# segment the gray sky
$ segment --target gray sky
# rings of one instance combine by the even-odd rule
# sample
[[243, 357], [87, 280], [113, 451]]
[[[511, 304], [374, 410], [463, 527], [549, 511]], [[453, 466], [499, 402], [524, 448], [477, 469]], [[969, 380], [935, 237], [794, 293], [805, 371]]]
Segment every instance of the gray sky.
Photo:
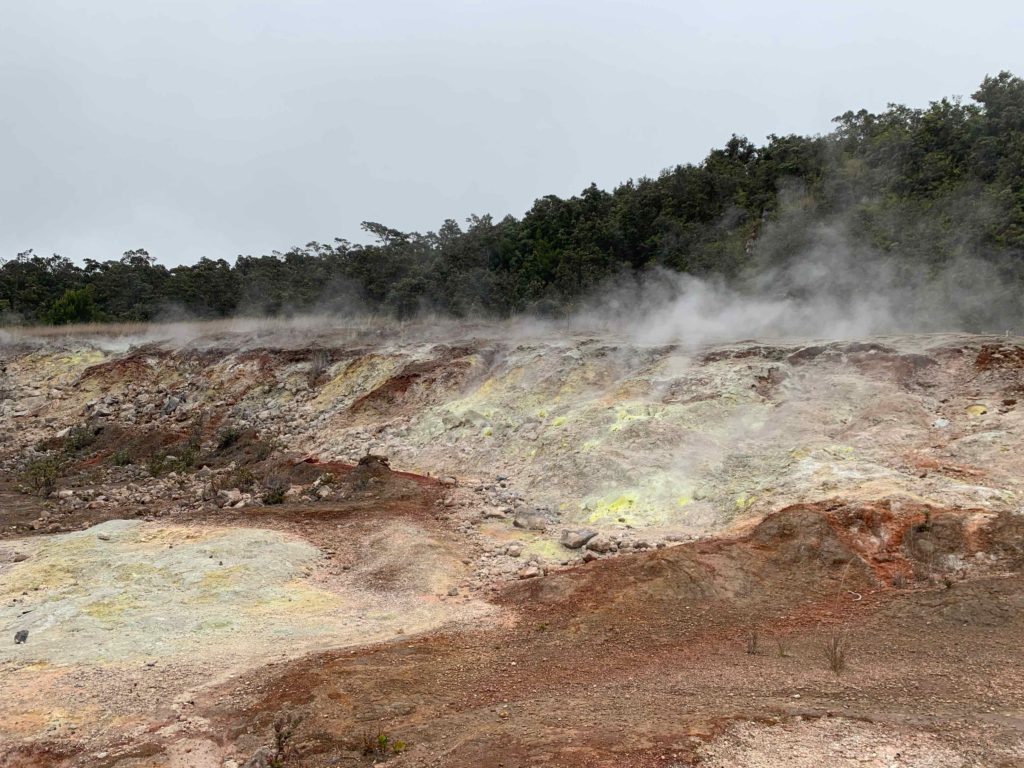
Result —
[[605, 188], [683, 162], [696, 162], [735, 131], [760, 143], [768, 133], [827, 133], [831, 118], [849, 108], [883, 109], [891, 100], [919, 106], [946, 95], [970, 95], [985, 75], [1005, 69], [1024, 75], [1024, 10], [1019, 2], [793, 2], [618, 2], [379, 0], [165, 0], [0, 0], [0, 259], [28, 248], [75, 258], [115, 259], [126, 249], [142, 246], [167, 265], [261, 253], [336, 236], [363, 241], [360, 220], [375, 220], [399, 229], [425, 231], [474, 213], [521, 215], [542, 194], [573, 195], [592, 181]]

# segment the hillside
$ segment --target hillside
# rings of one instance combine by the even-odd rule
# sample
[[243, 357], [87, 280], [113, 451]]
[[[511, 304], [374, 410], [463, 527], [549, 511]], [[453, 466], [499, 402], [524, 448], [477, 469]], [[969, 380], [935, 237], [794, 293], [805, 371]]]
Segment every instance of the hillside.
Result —
[[1021, 518], [1024, 338], [953, 333], [838, 341], [811, 337], [688, 346], [646, 343], [622, 334], [582, 334], [539, 324], [360, 324], [308, 318], [301, 321], [149, 327], [132, 337], [104, 327], [64, 334], [17, 331], [0, 343], [0, 631], [0, 765], [24, 768], [252, 768], [271, 764], [275, 722], [283, 725], [286, 768], [354, 766], [681, 766], [1012, 766], [1023, 761], [1024, 680], [1019, 665], [1024, 527]]

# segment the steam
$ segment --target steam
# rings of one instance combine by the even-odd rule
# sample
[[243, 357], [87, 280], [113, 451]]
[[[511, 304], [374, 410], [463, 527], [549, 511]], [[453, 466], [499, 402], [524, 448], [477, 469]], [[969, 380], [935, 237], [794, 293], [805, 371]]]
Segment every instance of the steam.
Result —
[[[987, 255], [967, 237], [955, 244], [941, 243], [943, 253], [956, 255], [930, 260], [913, 251], [871, 249], [850, 232], [850, 216], [835, 217], [827, 222], [809, 220], [805, 213], [790, 211], [768, 225], [751, 246], [746, 267], [734, 278], [694, 276], [658, 268], [621, 275], [588, 295], [570, 315], [557, 319], [523, 315], [501, 321], [490, 318], [455, 318], [424, 313], [406, 322], [367, 312], [359, 303], [351, 286], [331, 286], [314, 314], [294, 314], [278, 302], [276, 316], [260, 315], [263, 305], [249, 305], [255, 316], [216, 320], [189, 319], [184, 313], [168, 313], [173, 322], [56, 328], [12, 328], [0, 333], [0, 348], [44, 336], [49, 342], [87, 338], [92, 345], [114, 354], [147, 344], [250, 349], [261, 347], [300, 348], [370, 343], [453, 343], [472, 339], [502, 341], [574, 339], [583, 336], [614, 338], [644, 345], [676, 344], [685, 349], [751, 339], [840, 340], [881, 335], [944, 332], [1020, 333], [1024, 324], [1024, 298], [1016, 287], [1024, 283], [1020, 258], [1013, 254]], [[934, 235], [910, 227], [906, 239], [932, 242]]]
[[749, 266], [737, 279], [703, 278], [657, 269], [620, 279], [589, 297], [570, 323], [574, 329], [625, 333], [644, 345], [675, 343], [689, 347], [751, 339], [848, 339], [884, 334], [964, 331], [998, 333], [1021, 331], [1024, 303], [1017, 289], [1014, 263], [964, 254], [942, 264], [888, 255], [854, 244], [842, 224], [812, 224], [803, 235], [809, 246], [770, 267], [756, 253]]

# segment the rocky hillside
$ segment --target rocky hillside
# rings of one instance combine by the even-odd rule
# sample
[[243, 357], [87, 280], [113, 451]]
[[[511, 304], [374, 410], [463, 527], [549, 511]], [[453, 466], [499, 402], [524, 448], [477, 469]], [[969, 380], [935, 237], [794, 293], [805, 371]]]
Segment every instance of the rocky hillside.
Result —
[[[0, 648], [1, 729], [0, 765], [238, 766], [268, 742], [275, 717], [302, 714], [288, 766], [362, 765], [385, 757], [400, 765], [502, 765], [488, 745], [503, 738], [511, 764], [728, 765], [730, 756], [753, 764], [794, 738], [820, 759], [836, 736], [828, 724], [793, 728], [791, 718], [839, 712], [878, 726], [850, 726], [847, 749], [924, 755], [916, 765], [978, 765], [968, 732], [983, 720], [995, 729], [984, 747], [1012, 759], [1024, 752], [1011, 735], [1024, 682], [1003, 664], [1017, 625], [1022, 523], [1024, 339], [954, 335], [738, 343], [697, 349], [509, 326], [341, 329], [325, 323], [150, 328], [145, 335], [5, 336], [0, 356], [0, 630], [27, 639]], [[820, 649], [837, 632], [856, 639], [855, 676], [829, 672]], [[923, 663], [939, 678], [916, 682], [913, 636], [932, 632], [952, 644]], [[360, 745], [363, 731], [399, 734], [409, 750]], [[910, 727], [900, 718], [927, 689], [929, 722]], [[787, 726], [766, 741], [752, 734], [769, 718]], [[956, 664], [963, 643], [978, 649], [975, 669]], [[622, 712], [613, 698], [633, 695], [638, 709]], [[675, 677], [695, 665], [702, 670], [688, 683]], [[681, 707], [676, 719], [649, 719]]]

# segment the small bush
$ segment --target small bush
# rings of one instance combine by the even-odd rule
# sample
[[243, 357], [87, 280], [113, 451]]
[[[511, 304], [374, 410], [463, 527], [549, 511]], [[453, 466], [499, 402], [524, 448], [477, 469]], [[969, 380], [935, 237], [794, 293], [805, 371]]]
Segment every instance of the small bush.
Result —
[[780, 636], [776, 638], [777, 653], [780, 658], [787, 658], [790, 656], [789, 639]]
[[256, 445], [255, 457], [257, 461], [263, 461], [270, 457], [274, 452], [280, 450], [281, 446], [277, 441], [261, 441]]
[[826, 642], [824, 653], [829, 669], [837, 676], [843, 672], [846, 666], [847, 659], [848, 645], [845, 637], [837, 632], [831, 633]]
[[92, 444], [96, 439], [96, 435], [94, 431], [86, 425], [79, 425], [72, 428], [65, 437], [63, 449], [65, 453], [70, 454], [76, 453]]
[[60, 463], [57, 458], [48, 456], [30, 460], [21, 476], [24, 484], [31, 492], [46, 496], [55, 489], [60, 469]]
[[124, 449], [122, 449], [113, 453], [110, 458], [110, 461], [114, 466], [121, 467], [127, 466], [133, 463], [132, 459], [128, 451]]
[[303, 716], [297, 713], [281, 715], [273, 724], [273, 733], [274, 743], [272, 747], [262, 747], [246, 761], [245, 766], [264, 766], [268, 768], [285, 768], [287, 760], [296, 753], [292, 742], [296, 730], [303, 720]]
[[285, 761], [293, 752], [291, 744], [295, 732], [303, 718], [301, 714], [294, 713], [280, 716], [274, 723], [274, 754], [270, 761], [271, 768], [284, 768]]
[[264, 484], [264, 492], [261, 498], [264, 504], [269, 505], [276, 505], [284, 502], [286, 493], [289, 488], [289, 483], [284, 478], [278, 477], [269, 477]]
[[199, 446], [190, 442], [178, 452], [176, 468], [180, 471], [186, 471], [195, 467], [199, 454]]
[[362, 741], [362, 751], [364, 755], [385, 759], [391, 756], [400, 754], [407, 750], [407, 743], [401, 740], [393, 739], [388, 733], [379, 730], [375, 735], [371, 731], [364, 734]]
[[242, 430], [236, 427], [226, 427], [218, 434], [218, 450], [225, 450], [238, 442], [242, 435]]
[[148, 458], [146, 466], [147, 470], [151, 476], [156, 477], [170, 471], [171, 462], [170, 462], [166, 451], [157, 451]]
[[257, 482], [256, 477], [249, 468], [241, 467], [234, 472], [231, 478], [231, 482], [232, 486], [244, 491], [250, 490], [254, 488]]

